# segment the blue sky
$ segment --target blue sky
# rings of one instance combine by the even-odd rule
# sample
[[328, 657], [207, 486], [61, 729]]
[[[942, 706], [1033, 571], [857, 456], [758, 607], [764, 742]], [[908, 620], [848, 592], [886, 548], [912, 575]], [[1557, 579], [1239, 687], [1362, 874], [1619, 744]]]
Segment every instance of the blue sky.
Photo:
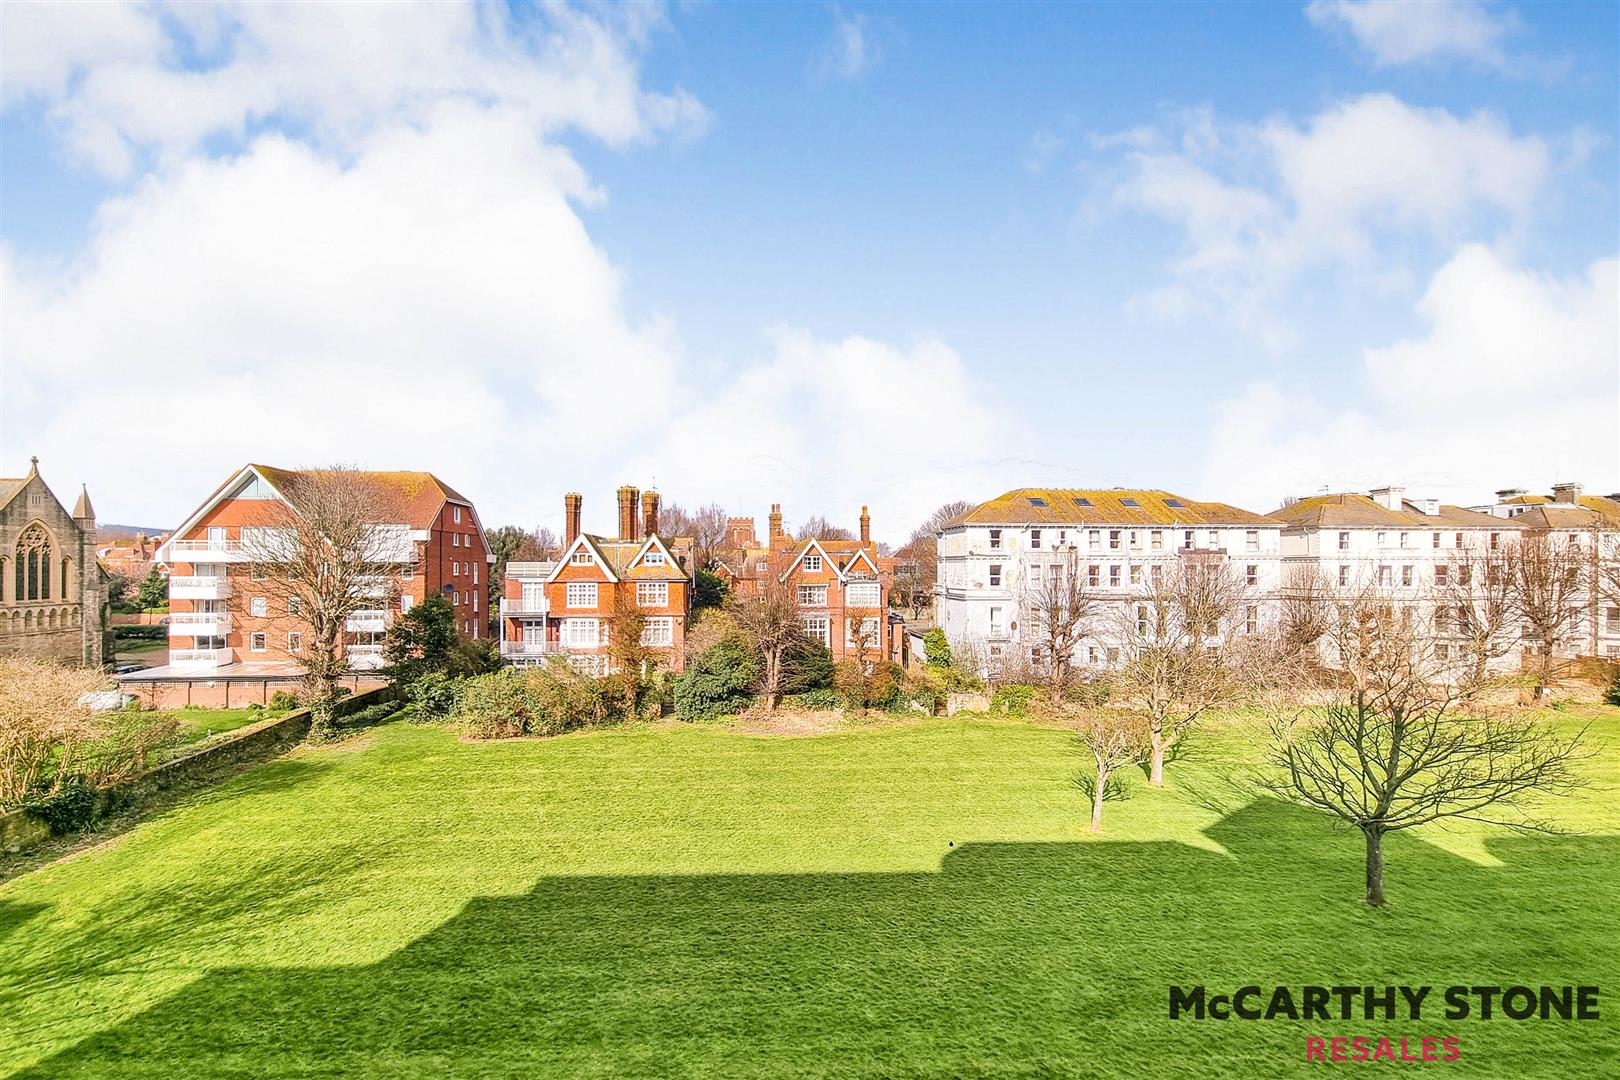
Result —
[[[3, 208], [5, 402], [0, 403], [0, 473], [17, 473], [36, 452], [58, 490], [88, 481], [104, 518], [160, 523], [177, 518], [241, 460], [431, 468], [475, 498], [487, 520], [556, 525], [562, 490], [585, 491], [588, 523], [607, 528], [614, 485], [657, 482], [671, 500], [849, 519], [871, 503], [879, 535], [898, 541], [933, 504], [1033, 484], [1157, 486], [1268, 510], [1286, 494], [1395, 481], [1466, 504], [1502, 484], [1619, 486], [1616, 284], [1620, 6], [1318, 3], [1312, 5], [727, 5], [247, 12], [236, 8], [5, 9]], [[147, 426], [150, 460], [121, 454], [134, 424]]]

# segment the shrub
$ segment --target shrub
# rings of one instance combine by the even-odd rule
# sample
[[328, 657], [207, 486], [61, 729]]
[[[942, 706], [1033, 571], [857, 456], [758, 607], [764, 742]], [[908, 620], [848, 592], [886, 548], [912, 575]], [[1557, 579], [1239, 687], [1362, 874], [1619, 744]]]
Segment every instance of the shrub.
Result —
[[101, 714], [105, 724], [102, 734], [83, 745], [73, 774], [96, 787], [106, 787], [129, 779], [145, 769], [153, 752], [172, 741], [181, 727], [179, 719], [167, 713], [111, 711]]
[[101, 796], [94, 785], [81, 778], [68, 781], [54, 794], [24, 803], [25, 808], [48, 824], [54, 834], [60, 835], [89, 828], [97, 820], [101, 807]]
[[841, 708], [844, 703], [843, 697], [835, 690], [828, 688], [822, 688], [803, 692], [784, 699], [784, 705], [812, 711], [829, 711]]
[[835, 665], [829, 650], [818, 640], [806, 636], [797, 640], [789, 648], [784, 658], [784, 675], [783, 686], [784, 694], [801, 694], [815, 690], [831, 689], [834, 685]]
[[473, 738], [489, 738], [559, 734], [624, 717], [627, 710], [621, 688], [615, 691], [606, 681], [580, 674], [559, 659], [544, 667], [528, 668], [521, 673], [505, 670], [469, 679], [462, 683], [453, 718]]
[[416, 707], [414, 717], [422, 723], [443, 720], [455, 713], [462, 684], [460, 680], [453, 679], [442, 671], [434, 671], [426, 674], [407, 686], [405, 692], [408, 698]]
[[848, 709], [887, 708], [903, 700], [900, 690], [903, 675], [897, 665], [887, 662], [877, 662], [869, 674], [860, 661], [847, 659], [835, 664], [834, 687]]
[[1016, 717], [1024, 717], [1030, 714], [1031, 706], [1037, 704], [1037, 700], [1041, 695], [1040, 688], [1027, 684], [1008, 684], [997, 687], [991, 699], [989, 711]]
[[734, 713], [746, 707], [751, 696], [750, 692], [759, 676], [758, 660], [750, 649], [734, 638], [711, 646], [699, 655], [684, 673], [675, 679], [673, 694], [675, 715], [687, 722], [709, 721], [724, 713]]
[[340, 726], [355, 728], [375, 725], [397, 712], [404, 706], [399, 702], [382, 702], [359, 709], [340, 718], [338, 722]]
[[927, 664], [932, 666], [946, 668], [951, 667], [951, 653], [949, 643], [943, 630], [936, 627], [925, 634], [924, 643], [925, 656]]
[[729, 582], [724, 578], [706, 569], [701, 568], [696, 571], [693, 595], [693, 606], [694, 610], [719, 608], [723, 605], [730, 591]]
[[113, 627], [113, 633], [115, 641], [158, 641], [167, 639], [168, 631], [167, 627], [158, 625], [122, 625]]
[[497, 738], [518, 736], [527, 733], [536, 707], [535, 702], [517, 673], [503, 671], [469, 679], [463, 685], [457, 700], [455, 718], [470, 736], [477, 738]]
[[301, 704], [300, 699], [294, 694], [284, 690], [278, 690], [270, 696], [266, 707], [272, 711], [289, 711], [299, 708]]
[[1615, 667], [1615, 674], [1606, 691], [1604, 699], [1607, 704], [1620, 706], [1620, 664]]

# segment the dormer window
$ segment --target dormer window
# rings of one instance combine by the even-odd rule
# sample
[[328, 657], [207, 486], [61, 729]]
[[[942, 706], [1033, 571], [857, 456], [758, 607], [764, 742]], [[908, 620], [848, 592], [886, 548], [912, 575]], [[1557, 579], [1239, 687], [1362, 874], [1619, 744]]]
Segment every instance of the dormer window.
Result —
[[805, 572], [818, 573], [822, 571], [822, 556], [813, 554], [811, 555], [806, 555], [803, 561]]
[[662, 566], [666, 564], [666, 559], [661, 551], [654, 549], [647, 552], [642, 561], [644, 565], [653, 566]]
[[570, 562], [574, 565], [594, 565], [594, 559], [589, 550], [581, 549], [573, 553]]

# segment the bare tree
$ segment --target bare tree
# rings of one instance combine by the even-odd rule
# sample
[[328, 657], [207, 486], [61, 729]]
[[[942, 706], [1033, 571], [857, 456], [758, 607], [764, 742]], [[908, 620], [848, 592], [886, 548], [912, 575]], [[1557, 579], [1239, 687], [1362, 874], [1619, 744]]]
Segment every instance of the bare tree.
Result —
[[908, 541], [910, 543], [922, 539], [936, 540], [947, 527], [959, 521], [975, 508], [975, 504], [962, 500], [954, 500], [944, 504], [931, 513], [916, 529]]
[[1341, 688], [1325, 706], [1296, 707], [1273, 714], [1270, 762], [1278, 771], [1261, 782], [1276, 795], [1326, 812], [1364, 834], [1366, 902], [1376, 907], [1385, 903], [1383, 838], [1389, 833], [1448, 818], [1528, 829], [1548, 829], [1525, 815], [1524, 804], [1533, 795], [1569, 792], [1579, 781], [1573, 766], [1584, 731], [1566, 739], [1537, 722], [1471, 714], [1458, 710], [1459, 691], [1442, 683], [1426, 636], [1385, 622], [1362, 659], [1360, 682]]
[[356, 469], [343, 465], [292, 473], [279, 486], [287, 501], [263, 501], [260, 520], [242, 530], [241, 553], [266, 575], [254, 587], [277, 613], [301, 628], [300, 645], [294, 656], [304, 670], [313, 739], [330, 738], [341, 677], [350, 670], [345, 624], [358, 612], [389, 607], [397, 596], [399, 573], [418, 556], [393, 492]]
[[1240, 686], [1239, 648], [1232, 640], [1232, 623], [1246, 597], [1244, 585], [1222, 557], [1184, 555], [1166, 574], [1148, 578], [1144, 588], [1127, 599], [1118, 619], [1117, 635], [1123, 651], [1123, 664], [1113, 677], [1114, 695], [1142, 713], [1148, 722], [1150, 748], [1150, 784], [1162, 786], [1165, 757], [1208, 710], [1233, 697]]
[[92, 669], [68, 667], [20, 658], [0, 658], [0, 809], [17, 805], [30, 794], [52, 795], [78, 770], [80, 749], [100, 734], [103, 726], [87, 702], [86, 695], [103, 690], [109, 682], [107, 674]]
[[1502, 548], [1474, 547], [1460, 550], [1450, 563], [1435, 567], [1438, 579], [1434, 587], [1434, 612], [1432, 627], [1437, 643], [1455, 644], [1461, 654], [1458, 684], [1469, 699], [1488, 683], [1491, 663], [1509, 654], [1513, 646], [1514, 589], [1512, 568], [1506, 552]]
[[724, 507], [710, 502], [689, 513], [676, 503], [661, 507], [659, 514], [659, 532], [666, 537], [686, 536], [692, 538], [695, 569], [712, 569], [719, 554], [726, 545], [728, 516]]
[[792, 562], [788, 551], [776, 551], [767, 561], [767, 568], [756, 575], [754, 588], [734, 591], [727, 603], [727, 609], [738, 629], [742, 631], [756, 650], [761, 660], [761, 691], [765, 699], [767, 712], [774, 711], [780, 701], [786, 670], [786, 660], [790, 652], [805, 636], [795, 586], [783, 577]]
[[1298, 655], [1302, 659], [1316, 659], [1312, 655], [1317, 644], [1328, 631], [1333, 615], [1336, 588], [1321, 571], [1313, 567], [1296, 566], [1288, 569], [1284, 576], [1280, 593], [1280, 624], [1278, 629], [1282, 646]]
[[1047, 564], [1044, 574], [1039, 567], [1033, 568], [1021, 594], [1022, 638], [1030, 647], [1039, 649], [1048, 681], [1054, 691], [1066, 685], [1072, 670], [1075, 653], [1088, 635], [1091, 621], [1100, 603], [1089, 588], [1080, 566], [1077, 549], [1071, 546], [1059, 552], [1059, 561]]
[[1549, 684], [1557, 651], [1580, 618], [1583, 595], [1584, 560], [1578, 545], [1547, 532], [1525, 532], [1502, 550], [1512, 592], [1512, 610], [1521, 622], [1523, 637], [1533, 643], [1538, 659], [1536, 670], [1538, 693]]
[[1115, 770], [1142, 762], [1147, 753], [1147, 742], [1141, 716], [1127, 711], [1089, 708], [1083, 712], [1076, 729], [1076, 740], [1092, 757], [1094, 774], [1076, 776], [1076, 783], [1091, 794], [1092, 802], [1090, 832], [1100, 832], [1103, 806]]
[[804, 521], [798, 531], [798, 538], [802, 540], [812, 538], [822, 540], [852, 540], [856, 537], [850, 530], [831, 524], [824, 516], [814, 515]]

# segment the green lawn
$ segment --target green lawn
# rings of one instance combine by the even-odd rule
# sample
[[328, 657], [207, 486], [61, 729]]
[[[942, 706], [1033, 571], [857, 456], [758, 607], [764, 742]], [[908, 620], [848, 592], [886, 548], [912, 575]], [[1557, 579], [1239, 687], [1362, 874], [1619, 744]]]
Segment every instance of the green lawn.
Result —
[[186, 746], [199, 742], [212, 735], [216, 735], [265, 720], [286, 715], [282, 712], [242, 709], [198, 709], [173, 710], [167, 714], [179, 719], [181, 726], [177, 736], [179, 744]]
[[[1548, 838], [1466, 829], [1394, 837], [1388, 847], [1391, 908], [1375, 912], [1360, 904], [1360, 841], [1303, 812], [1235, 790], [1221, 778], [1255, 753], [1243, 730], [1222, 729], [1170, 770], [1171, 786], [1108, 804], [1103, 837], [1085, 834], [1086, 798], [1067, 781], [1079, 764], [1062, 733], [1012, 722], [939, 720], [811, 738], [761, 738], [687, 727], [608, 731], [549, 740], [467, 744], [440, 730], [393, 723], [338, 747], [303, 752], [245, 773], [99, 847], [0, 886], [0, 1070], [32, 1077], [957, 1076], [1257, 1077], [1313, 1074], [1303, 1060], [1305, 1035], [1458, 1035], [1464, 1055], [1447, 1077], [1594, 1076], [1620, 1052], [1620, 807], [1616, 806], [1620, 710], [1598, 721], [1597, 787], [1556, 810], [1580, 835]], [[1169, 1022], [1168, 985], [1545, 983], [1597, 983], [1606, 995], [1602, 1022]]]

